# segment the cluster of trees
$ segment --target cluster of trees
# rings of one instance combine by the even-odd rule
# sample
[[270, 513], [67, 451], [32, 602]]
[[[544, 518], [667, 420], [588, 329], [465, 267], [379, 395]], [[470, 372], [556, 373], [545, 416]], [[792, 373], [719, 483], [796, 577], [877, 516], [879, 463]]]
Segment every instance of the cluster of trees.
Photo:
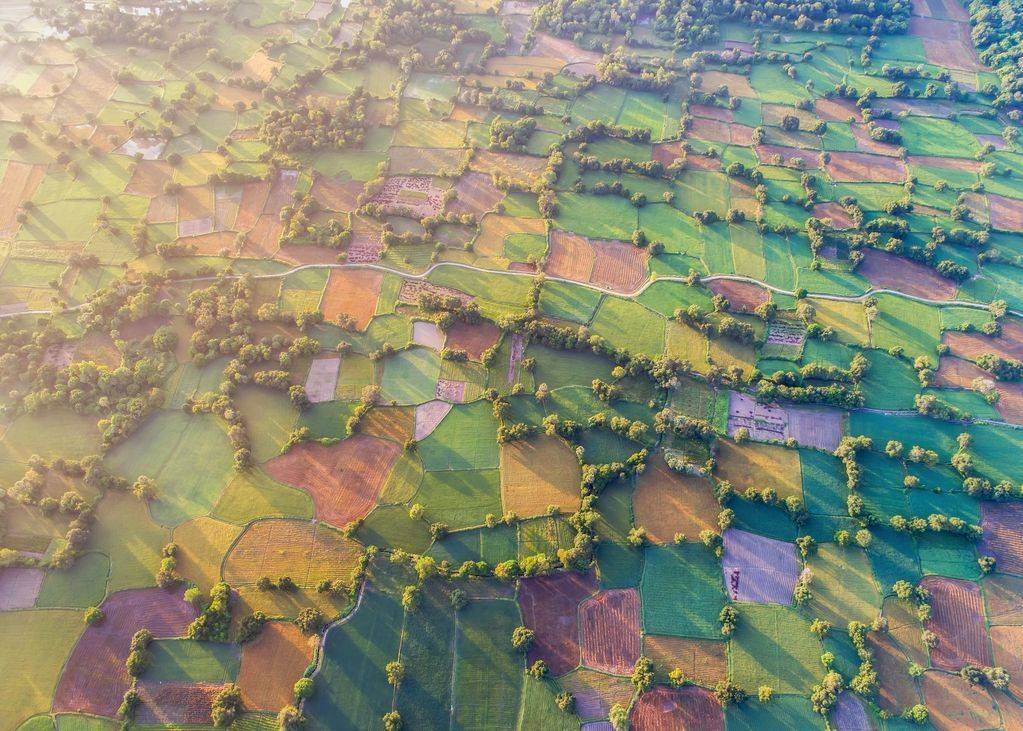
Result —
[[321, 246], [334, 249], [340, 249], [350, 241], [352, 232], [350, 228], [337, 217], [331, 216], [324, 222], [318, 222], [313, 219], [322, 211], [317, 199], [305, 194], [296, 204], [283, 207], [280, 213], [281, 220], [284, 225], [278, 241], [281, 246], [292, 244]]
[[362, 87], [357, 87], [344, 101], [310, 101], [292, 106], [287, 109], [269, 111], [260, 125], [259, 132], [262, 139], [272, 150], [286, 153], [344, 149], [360, 145], [366, 133], [366, 107], [369, 97]]

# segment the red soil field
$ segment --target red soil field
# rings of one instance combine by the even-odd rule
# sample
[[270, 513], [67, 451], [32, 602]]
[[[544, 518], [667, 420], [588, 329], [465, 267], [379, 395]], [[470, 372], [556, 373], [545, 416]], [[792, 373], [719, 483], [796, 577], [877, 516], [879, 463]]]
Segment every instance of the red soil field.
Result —
[[[860, 124], [853, 124], [851, 130], [856, 141], [857, 149], [862, 152], [895, 157], [899, 156], [899, 146], [891, 143], [887, 143], [875, 140], [871, 138], [865, 126]], [[895, 123], [887, 127], [897, 130], [899, 126]], [[888, 120], [878, 120], [878, 126], [883, 126], [881, 123]]]
[[354, 318], [358, 330], [366, 330], [375, 313], [377, 302], [384, 276], [382, 272], [370, 269], [359, 269], [346, 268], [331, 270], [321, 302], [321, 309], [327, 322], [335, 322], [340, 314], [344, 314]]
[[363, 189], [363, 184], [358, 181], [342, 181], [326, 176], [317, 176], [310, 193], [323, 207], [336, 212], [352, 212], [357, 206], [357, 199]]
[[693, 117], [692, 124], [688, 136], [697, 138], [701, 140], [726, 144], [730, 144], [731, 138], [729, 123], [713, 119], [698, 117]]
[[32, 165], [12, 160], [8, 164], [0, 185], [0, 232], [7, 233], [13, 232], [16, 225], [15, 216], [21, 204], [32, 196], [43, 178], [46, 168], [42, 165]]
[[[298, 172], [294, 170], [279, 170], [276, 178], [271, 185], [262, 210], [263, 214], [278, 217], [282, 208], [293, 203], [293, 194], [297, 186]], [[243, 193], [243, 207], [245, 202]]]
[[941, 276], [933, 269], [921, 263], [871, 248], [863, 249], [864, 259], [856, 270], [875, 287], [900, 291], [907, 294], [934, 299], [950, 300], [955, 298], [956, 286], [952, 281]]
[[919, 696], [913, 680], [906, 671], [908, 661], [907, 657], [891, 635], [880, 633], [870, 633], [870, 646], [874, 653], [874, 663], [879, 679], [877, 699], [882, 709], [898, 714], [905, 708], [919, 702]]
[[858, 152], [832, 152], [830, 159], [825, 168], [828, 173], [836, 182], [879, 182], [900, 183], [905, 181], [906, 175], [906, 165], [901, 159]]
[[264, 181], [242, 183], [242, 196], [238, 214], [235, 223], [236, 230], [243, 232], [251, 230], [256, 224], [261, 214], [269, 192], [269, 183]]
[[[787, 165], [792, 160], [798, 158], [804, 160], [804, 167], [813, 168], [817, 166], [817, 155], [816, 151], [771, 144], [761, 144], [754, 148], [758, 158], [762, 163]], [[780, 163], [775, 161], [776, 156], [780, 157]]]
[[994, 662], [996, 666], [1004, 668], [1010, 674], [1010, 689], [1018, 698], [1023, 692], [1023, 627], [1017, 626], [994, 626], [990, 628], [990, 633]]
[[854, 101], [837, 98], [817, 98], [814, 103], [814, 108], [817, 114], [823, 121], [834, 122], [847, 122], [851, 118], [860, 119], [860, 114], [859, 109], [855, 105]]
[[164, 184], [172, 180], [173, 169], [167, 162], [159, 160], [142, 160], [137, 162], [135, 170], [131, 179], [126, 187], [125, 192], [146, 197], [155, 197], [163, 193]]
[[553, 676], [560, 676], [575, 668], [579, 664], [580, 654], [578, 623], [578, 605], [595, 592], [597, 587], [593, 571], [583, 574], [573, 571], [562, 571], [548, 576], [528, 578], [521, 580], [518, 593], [518, 601], [525, 625], [535, 631], [535, 641], [529, 653], [530, 664], [542, 658], [548, 665]]
[[546, 264], [546, 270], [549, 275], [581, 282], [588, 281], [592, 273], [596, 256], [587, 239], [583, 236], [558, 229], [553, 229], [550, 235], [550, 252]]
[[465, 350], [471, 360], [480, 360], [483, 352], [497, 343], [501, 333], [500, 329], [488, 321], [484, 321], [477, 325], [470, 325], [460, 321], [453, 326], [447, 333], [447, 344], [448, 348]]
[[843, 207], [834, 201], [816, 204], [813, 209], [813, 216], [819, 219], [830, 219], [832, 228], [840, 230], [851, 228], [853, 226], [853, 222]]
[[101, 607], [106, 616], [102, 623], [87, 628], [79, 640], [66, 664], [55, 693], [53, 708], [55, 712], [81, 712], [107, 716], [114, 715], [130, 683], [124, 667], [132, 636], [140, 629], [147, 628], [157, 637], [180, 637], [196, 615], [195, 608], [182, 600], [180, 590], [167, 591], [157, 588], [122, 590], [110, 596]]
[[238, 684], [242, 691], [243, 704], [247, 709], [275, 711], [292, 702], [293, 684], [300, 677], [312, 658], [313, 648], [309, 639], [291, 622], [269, 622], [257, 638], [243, 645]]
[[758, 285], [746, 282], [721, 279], [709, 282], [708, 287], [716, 294], [721, 294], [727, 298], [733, 311], [754, 311], [756, 307], [771, 300], [769, 291]]
[[937, 672], [932, 670], [924, 674], [921, 684], [926, 704], [930, 713], [929, 720], [937, 731], [959, 731], [966, 729], [998, 728], [1001, 724], [1001, 719], [995, 704], [985, 689], [972, 686], [957, 675]]
[[728, 676], [727, 641], [704, 640], [671, 636], [646, 634], [644, 638], [643, 653], [653, 661], [659, 674], [665, 677], [675, 668], [680, 668], [694, 684], [711, 687]]
[[990, 647], [987, 640], [981, 595], [978, 586], [972, 582], [928, 575], [921, 582], [931, 593], [932, 617], [927, 623], [927, 627], [938, 636], [938, 645], [931, 650], [932, 663], [937, 667], [948, 670], [959, 670], [963, 665], [992, 666]]
[[1023, 201], [992, 194], [987, 195], [990, 220], [992, 227], [996, 229], [1010, 231], [1023, 231]]
[[317, 518], [340, 528], [354, 519], [364, 517], [372, 508], [401, 450], [398, 444], [364, 435], [357, 435], [335, 445], [325, 446], [315, 443], [303, 443], [266, 463], [266, 471], [277, 480], [309, 492], [313, 500]]
[[245, 242], [242, 247], [241, 255], [250, 258], [272, 258], [276, 253], [279, 247], [279, 241], [283, 226], [278, 216], [260, 215], [252, 229], [247, 233]]
[[138, 686], [142, 702], [136, 713], [136, 722], [143, 724], [209, 725], [213, 698], [224, 686], [207, 683], [171, 682], [143, 682]]
[[973, 380], [979, 377], [994, 382], [993, 376], [989, 373], [970, 361], [955, 357], [944, 356], [939, 359], [939, 366], [935, 376], [935, 384], [940, 387], [963, 388], [970, 388]]
[[975, 332], [970, 333], [953, 331], [945, 331], [943, 338], [943, 342], [949, 345], [952, 353], [961, 357], [972, 360], [985, 353], [993, 353], [1002, 357], [1023, 360], [1023, 324], [1011, 319], [1005, 319], [1002, 324], [1002, 334], [998, 337], [991, 337]]
[[459, 178], [455, 185], [457, 196], [448, 209], [456, 213], [472, 213], [478, 216], [495, 208], [497, 203], [506, 195], [494, 186], [490, 176], [482, 173], [470, 172]]
[[978, 549], [980, 554], [996, 557], [998, 571], [1013, 574], [1023, 574], [1023, 504], [1012, 502], [982, 502], [981, 507], [981, 522], [983, 533]]
[[595, 258], [590, 279], [592, 283], [623, 293], [634, 293], [647, 279], [647, 262], [643, 250], [629, 244], [617, 241], [591, 240], [590, 244], [595, 252]]
[[603, 591], [585, 601], [579, 607], [580, 634], [583, 666], [616, 674], [629, 674], [641, 652], [641, 636], [640, 599], [636, 589], [614, 589]]
[[664, 143], [657, 143], [653, 145], [652, 152], [652, 160], [659, 162], [666, 166], [669, 165], [677, 159], [684, 156], [680, 142], [666, 142]]
[[752, 146], [753, 142], [753, 129], [755, 128], [735, 123], [730, 124], [730, 140], [731, 144], [745, 146]]
[[732, 122], [734, 118], [733, 110], [709, 105], [693, 104], [690, 108], [691, 114], [695, 117], [700, 117], [717, 120], [725, 122]]
[[696, 686], [689, 686], [677, 689], [659, 685], [641, 695], [630, 712], [631, 728], [635, 731], [711, 731], [724, 728], [724, 716], [721, 708], [710, 691]]
[[908, 156], [907, 161], [910, 165], [918, 165], [973, 173], [978, 174], [981, 170], [983, 163], [974, 159], [962, 158], [952, 158], [936, 156]]

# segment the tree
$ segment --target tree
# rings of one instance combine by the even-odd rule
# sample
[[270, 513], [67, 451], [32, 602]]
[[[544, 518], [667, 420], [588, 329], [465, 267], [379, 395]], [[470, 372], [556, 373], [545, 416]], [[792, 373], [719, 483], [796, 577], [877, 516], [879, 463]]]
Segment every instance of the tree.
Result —
[[611, 706], [609, 713], [609, 719], [614, 731], [627, 731], [629, 728], [629, 713], [627, 707], [619, 703], [616, 703]]
[[727, 680], [722, 680], [717, 683], [713, 692], [720, 706], [724, 708], [731, 704], [739, 704], [745, 701], [747, 697], [747, 693], [742, 688]]
[[769, 686], [760, 686], [758, 690], [758, 699], [760, 703], [767, 703], [771, 701], [775, 692], [773, 688]]
[[293, 705], [287, 705], [282, 708], [278, 714], [277, 721], [279, 731], [297, 731], [305, 726], [306, 719], [299, 709]]
[[323, 613], [318, 609], [314, 607], [308, 607], [301, 610], [294, 620], [294, 624], [305, 634], [310, 635], [317, 634], [322, 630], [325, 620]]
[[650, 688], [654, 681], [654, 666], [652, 660], [645, 656], [641, 655], [634, 664], [634, 668], [630, 681], [640, 694]]
[[90, 607], [86, 609], [84, 616], [84, 620], [88, 625], [93, 626], [102, 623], [105, 618], [105, 614], [99, 607]]
[[384, 725], [385, 731], [400, 731], [403, 727], [403, 721], [400, 715], [397, 711], [392, 711], [385, 714], [382, 719]]
[[308, 698], [312, 696], [315, 689], [315, 684], [312, 678], [304, 677], [296, 681], [293, 687], [293, 691], [295, 698], [300, 700]]
[[524, 626], [518, 626], [513, 631], [511, 639], [512, 645], [518, 651], [524, 653], [528, 652], [535, 641], [535, 635], [534, 631]]
[[221, 690], [213, 699], [211, 710], [211, 720], [215, 726], [224, 727], [232, 723], [242, 709], [242, 698], [240, 689], [235, 683], [230, 683]]

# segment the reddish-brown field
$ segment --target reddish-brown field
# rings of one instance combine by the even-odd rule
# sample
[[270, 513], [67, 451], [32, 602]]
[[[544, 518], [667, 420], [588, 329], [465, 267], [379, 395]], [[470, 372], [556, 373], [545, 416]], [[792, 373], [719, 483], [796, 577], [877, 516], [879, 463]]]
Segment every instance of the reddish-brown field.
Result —
[[799, 159], [804, 161], [803, 167], [816, 167], [817, 155], [815, 151], [774, 144], [760, 144], [755, 147], [755, 151], [758, 158], [762, 163], [786, 165], [790, 164], [792, 160]]
[[752, 312], [760, 305], [770, 301], [770, 292], [759, 285], [741, 281], [723, 280], [713, 280], [707, 284], [713, 293], [722, 295], [730, 302], [732, 311], [743, 311]]
[[130, 682], [124, 667], [132, 636], [140, 629], [147, 628], [157, 637], [180, 637], [196, 614], [192, 605], [183, 601], [179, 590], [172, 591], [150, 588], [121, 591], [112, 595], [101, 605], [106, 617], [102, 623], [87, 628], [79, 640], [65, 666], [56, 691], [53, 706], [55, 712], [82, 712], [105, 716], [114, 715]]
[[505, 193], [494, 186], [490, 175], [476, 172], [469, 172], [459, 178], [455, 185], [457, 195], [455, 200], [450, 204], [449, 209], [456, 213], [471, 213], [479, 216], [486, 212], [494, 210], [495, 206], [504, 197]]
[[1023, 625], [1023, 578], [998, 573], [994, 573], [983, 578], [984, 596], [987, 609], [987, 615], [991, 625]]
[[710, 482], [704, 478], [682, 475], [668, 468], [662, 457], [658, 456], [649, 463], [646, 470], [636, 480], [636, 489], [633, 495], [633, 506], [636, 524], [646, 529], [650, 539], [656, 542], [667, 543], [673, 541], [676, 533], [683, 533], [693, 541], [704, 529], [716, 530], [716, 517], [720, 507], [713, 495], [713, 489]]
[[871, 248], [863, 249], [864, 259], [856, 270], [876, 288], [890, 289], [916, 296], [947, 300], [955, 299], [956, 286], [952, 281], [941, 276], [932, 268], [921, 263]]
[[944, 356], [939, 359], [939, 366], [936, 372], [934, 382], [938, 387], [963, 388], [970, 388], [975, 378], [985, 378], [993, 383], [994, 379], [989, 373], [970, 361], [955, 357]]
[[982, 502], [981, 510], [983, 534], [977, 550], [982, 554], [996, 557], [998, 571], [1013, 574], [1023, 574], [1023, 504], [1015, 502]]
[[1010, 231], [1023, 231], [1023, 201], [1004, 197], [994, 194], [987, 194], [990, 222], [994, 229]]
[[459, 321], [447, 332], [447, 344], [448, 348], [465, 350], [471, 360], [480, 360], [484, 351], [495, 345], [501, 334], [501, 330], [488, 321], [484, 320], [479, 324], [472, 325]]
[[247, 709], [276, 711], [292, 701], [292, 690], [294, 682], [300, 677], [312, 658], [313, 646], [308, 638], [291, 622], [269, 622], [256, 639], [243, 645], [238, 684], [242, 691], [243, 703]]
[[607, 719], [610, 708], [615, 702], [627, 706], [633, 694], [633, 688], [628, 678], [611, 675], [583, 668], [563, 677], [560, 683], [565, 690], [573, 694], [576, 700], [576, 712], [580, 719], [584, 721]]
[[550, 235], [550, 252], [546, 264], [546, 270], [549, 275], [581, 282], [587, 282], [593, 272], [596, 256], [594, 251], [585, 237], [555, 228]]
[[832, 152], [830, 159], [825, 168], [832, 179], [838, 182], [877, 182], [900, 183], [905, 181], [906, 175], [906, 165], [901, 159], [890, 157], [858, 152]]
[[1009, 673], [1011, 690], [1019, 698], [1023, 693], [1023, 626], [994, 626], [989, 629], [993, 653], [993, 659], [996, 666], [1004, 668]]
[[31, 197], [42, 180], [46, 169], [44, 165], [32, 165], [13, 160], [8, 163], [0, 185], [0, 232], [11, 233], [16, 225], [15, 216], [22, 203]]
[[630, 244], [616, 241], [592, 240], [590, 244], [595, 252], [595, 259], [590, 277], [592, 283], [622, 293], [634, 293], [647, 278], [646, 258], [642, 250]]
[[364, 517], [373, 507], [384, 483], [402, 448], [395, 443], [364, 435], [357, 435], [336, 445], [326, 446], [315, 443], [303, 443], [266, 463], [266, 471], [277, 480], [305, 490], [312, 496], [316, 517], [340, 528], [356, 518]]
[[898, 714], [905, 708], [918, 703], [920, 699], [913, 679], [906, 671], [909, 661], [906, 655], [890, 635], [882, 633], [870, 633], [870, 646], [874, 653], [874, 664], [879, 678], [877, 700], [882, 709]]
[[210, 721], [213, 698], [224, 686], [207, 683], [173, 682], [143, 682], [139, 686], [141, 704], [137, 710], [135, 720], [139, 724], [207, 725]]
[[853, 222], [846, 210], [839, 204], [835, 202], [826, 202], [817, 204], [813, 207], [813, 216], [819, 219], [830, 219], [832, 228], [840, 230], [851, 228], [853, 226]]
[[238, 214], [234, 225], [238, 231], [245, 232], [251, 230], [256, 224], [261, 214], [269, 192], [269, 183], [264, 181], [242, 183], [242, 196]]
[[374, 315], [384, 276], [382, 272], [370, 269], [359, 269], [345, 268], [331, 270], [321, 302], [321, 309], [327, 322], [335, 322], [340, 315], [344, 314], [354, 319], [357, 329], [365, 331]]
[[978, 585], [972, 582], [928, 575], [920, 583], [931, 592], [932, 616], [926, 627], [937, 635], [939, 644], [930, 651], [933, 665], [939, 668], [956, 671], [966, 664], [989, 667], [992, 663], [990, 648], [987, 640], [982, 600]]
[[542, 658], [548, 665], [553, 676], [563, 675], [579, 665], [580, 657], [578, 609], [580, 603], [595, 592], [597, 588], [595, 577], [592, 571], [583, 574], [573, 571], [563, 571], [547, 576], [523, 579], [519, 584], [518, 601], [525, 625], [532, 629], [536, 636], [534, 644], [529, 653], [530, 664]]
[[136, 163], [135, 170], [126, 188], [127, 193], [149, 197], [155, 197], [162, 194], [166, 183], [172, 181], [173, 175], [173, 169], [167, 161], [155, 160], [141, 160]]
[[357, 181], [342, 181], [326, 176], [317, 176], [310, 193], [323, 207], [336, 212], [352, 212], [357, 206], [357, 200], [363, 189], [363, 184]]
[[645, 635], [642, 653], [652, 660], [659, 675], [665, 677], [676, 668], [680, 668], [693, 683], [707, 687], [713, 687], [718, 682], [727, 678], [728, 666], [726, 641], [704, 640], [663, 635]]
[[814, 108], [817, 114], [822, 120], [830, 122], [846, 122], [851, 118], [859, 119], [860, 113], [853, 100], [848, 100], [840, 98], [832, 98], [822, 97], [815, 100], [814, 104]]
[[685, 156], [681, 146], [682, 142], [671, 142], [657, 143], [653, 145], [652, 154], [652, 159], [666, 166], [669, 165], [677, 159]]
[[721, 707], [708, 690], [694, 686], [679, 688], [671, 688], [659, 685], [641, 695], [633, 706], [630, 714], [631, 728], [637, 731], [711, 731], [724, 729], [724, 717]]
[[367, 435], [401, 443], [412, 437], [415, 418], [413, 408], [400, 406], [376, 406], [365, 416], [361, 426], [361, 432]]
[[971, 685], [956, 675], [931, 670], [924, 674], [921, 684], [926, 704], [930, 713], [929, 719], [936, 731], [961, 731], [965, 729], [975, 729], [996, 728], [1001, 725], [1001, 719], [996, 705], [984, 688]]
[[717, 120], [725, 122], [732, 122], [734, 119], [734, 112], [730, 109], [710, 105], [694, 104], [690, 106], [690, 111], [694, 117], [700, 117]]
[[579, 608], [580, 634], [583, 666], [616, 674], [629, 674], [641, 652], [641, 622], [639, 593], [634, 589], [613, 589], [601, 592], [583, 602]]
[[909, 156], [906, 161], [911, 165], [918, 165], [945, 169], [976, 174], [980, 173], [983, 163], [977, 160], [966, 158], [953, 158], [937, 156]]
[[1002, 334], [998, 337], [991, 337], [975, 332], [970, 333], [954, 331], [946, 331], [943, 338], [943, 342], [949, 345], [950, 349], [953, 354], [973, 361], [979, 356], [986, 353], [992, 353], [1002, 357], [1023, 360], [1023, 325], [1013, 319], [1006, 319], [1002, 324]]
[[700, 117], [693, 117], [692, 124], [689, 134], [691, 136], [706, 141], [727, 144], [731, 142], [730, 126], [729, 123], [715, 119]]

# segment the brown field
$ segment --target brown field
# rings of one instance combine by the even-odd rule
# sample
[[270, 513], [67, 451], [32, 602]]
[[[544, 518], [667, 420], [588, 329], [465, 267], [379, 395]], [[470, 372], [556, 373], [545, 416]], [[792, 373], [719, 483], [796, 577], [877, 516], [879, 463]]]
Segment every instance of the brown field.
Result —
[[724, 715], [721, 707], [709, 691], [693, 686], [678, 688], [671, 688], [659, 685], [642, 694], [636, 702], [630, 712], [630, 727], [636, 731], [706, 731], [725, 730]]
[[360, 431], [366, 435], [401, 443], [412, 437], [415, 417], [413, 407], [402, 407], [376, 406], [364, 418]]
[[223, 579], [233, 586], [252, 585], [265, 575], [275, 579], [284, 575], [290, 576], [300, 588], [314, 588], [323, 580], [348, 580], [361, 552], [358, 546], [327, 526], [308, 521], [285, 519], [266, 519], [251, 524], [223, 560]]
[[921, 635], [922, 626], [915, 612], [915, 606], [892, 597], [888, 597], [883, 603], [882, 613], [889, 623], [888, 637], [893, 640], [899, 645], [899, 649], [911, 660], [925, 666], [929, 663], [928, 652]]
[[550, 505], [556, 505], [561, 511], [573, 512], [579, 508], [580, 502], [579, 484], [580, 478], [580, 468], [574, 452], [561, 440], [553, 437], [541, 437], [528, 441], [517, 441], [502, 445], [500, 449], [501, 483], [502, 503], [505, 511], [511, 511], [522, 518], [543, 514]]
[[370, 269], [343, 268], [331, 270], [321, 302], [321, 309], [327, 322], [335, 322], [341, 314], [352, 316], [359, 331], [364, 331], [374, 317], [377, 302], [384, 276], [382, 272]]
[[641, 622], [639, 593], [634, 589], [612, 589], [603, 591], [581, 603], [579, 607], [579, 616], [582, 664], [590, 668], [614, 674], [628, 674], [641, 653]]
[[947, 731], [967, 729], [998, 728], [1002, 722], [996, 704], [983, 687], [974, 687], [956, 675], [931, 670], [924, 674], [921, 684], [926, 705], [930, 713], [930, 722], [937, 731]]
[[460, 321], [453, 326], [447, 333], [447, 344], [449, 348], [465, 350], [470, 359], [479, 361], [484, 351], [497, 344], [501, 334], [501, 330], [485, 319], [481, 324], [470, 325]]
[[840, 230], [852, 228], [853, 222], [846, 211], [840, 204], [833, 202], [817, 203], [813, 209], [813, 216], [819, 219], [830, 219], [832, 228]]
[[388, 172], [392, 175], [413, 174], [443, 174], [455, 171], [462, 162], [467, 153], [463, 149], [453, 148], [391, 147]]
[[612, 704], [619, 703], [627, 706], [633, 694], [633, 687], [627, 678], [610, 675], [583, 668], [562, 678], [560, 682], [563, 688], [574, 695], [576, 699], [576, 713], [582, 721], [606, 719]]
[[65, 666], [54, 697], [53, 709], [57, 712], [82, 712], [106, 716], [114, 715], [130, 682], [124, 666], [132, 637], [137, 630], [146, 627], [157, 637], [180, 637], [196, 614], [194, 608], [182, 600], [178, 590], [171, 592], [156, 588], [120, 591], [107, 598], [102, 607], [106, 616], [102, 623], [87, 628], [79, 640]]
[[982, 598], [977, 583], [934, 576], [927, 576], [920, 583], [931, 592], [932, 616], [926, 627], [937, 635], [939, 644], [931, 650], [931, 658], [935, 667], [956, 671], [966, 664], [988, 666], [992, 665], [990, 648], [986, 636]]
[[983, 378], [994, 385], [994, 379], [990, 374], [971, 362], [957, 357], [944, 356], [939, 359], [939, 366], [936, 372], [934, 382], [938, 387], [963, 388], [969, 389], [976, 378]]
[[16, 226], [15, 216], [22, 204], [32, 196], [40, 183], [45, 173], [46, 167], [42, 165], [34, 165], [12, 160], [8, 162], [0, 186], [0, 233], [7, 235], [12, 234]]
[[1002, 357], [1019, 360], [1023, 359], [1023, 324], [1013, 319], [1005, 319], [1002, 324], [1002, 334], [998, 337], [990, 337], [976, 332], [970, 333], [951, 331], [946, 331], [943, 335], [943, 342], [949, 345], [952, 353], [961, 357], [972, 360], [985, 353], [993, 353]]
[[541, 32], [536, 34], [536, 40], [530, 52], [530, 56], [536, 56], [560, 59], [564, 64], [574, 64], [583, 62], [598, 63], [603, 56], [598, 52], [581, 48], [572, 41]]
[[746, 282], [721, 279], [709, 282], [708, 287], [716, 294], [720, 294], [727, 298], [733, 311], [748, 312], [754, 311], [759, 305], [770, 301], [771, 296], [769, 291], [758, 285]]
[[479, 216], [486, 212], [494, 210], [498, 202], [504, 198], [505, 193], [494, 186], [491, 177], [483, 173], [469, 172], [459, 178], [455, 185], [457, 196], [455, 200], [450, 204], [449, 209], [456, 213], [471, 213]]
[[177, 223], [178, 205], [177, 196], [161, 194], [152, 198], [148, 211], [147, 218], [150, 223]]
[[417, 280], [404, 280], [399, 290], [398, 301], [405, 304], [418, 306], [421, 295], [427, 293], [447, 297], [455, 297], [463, 304], [467, 304], [473, 301], [472, 296], [453, 288], [434, 284], [427, 281]]
[[918, 165], [979, 174], [982, 168], [983, 163], [977, 160], [966, 158], [954, 158], [935, 156], [923, 156], [916, 155], [907, 157], [907, 162], [911, 165]]
[[622, 293], [634, 293], [647, 279], [647, 261], [643, 250], [630, 244], [616, 241], [591, 240], [590, 244], [595, 252], [595, 259], [590, 277], [592, 283]]
[[557, 229], [552, 229], [550, 236], [550, 251], [545, 268], [549, 275], [582, 282], [588, 281], [593, 271], [596, 255], [586, 238], [580, 235]]
[[681, 146], [682, 142], [674, 142], [654, 143], [652, 150], [652, 159], [661, 163], [666, 166], [670, 164], [680, 157], [685, 157], [685, 154]]
[[[263, 214], [278, 217], [282, 208], [292, 203], [293, 199], [292, 195], [297, 188], [298, 171], [282, 169], [277, 171], [277, 177], [271, 184], [261, 212]], [[243, 207], [245, 202], [243, 194]]]
[[[882, 142], [871, 138], [865, 125], [857, 123], [852, 125], [851, 130], [855, 139], [857, 148], [860, 152], [893, 157], [899, 157], [900, 147], [894, 144]], [[898, 124], [889, 120], [879, 120], [875, 122], [880, 126], [896, 130], [898, 129]]]
[[279, 248], [274, 258], [296, 266], [311, 264], [332, 264], [337, 262], [337, 253], [332, 249], [326, 247], [299, 245], [287, 245]]
[[350, 212], [355, 210], [357, 206], [357, 200], [363, 189], [363, 184], [357, 181], [341, 181], [330, 177], [318, 175], [311, 189], [311, 195], [324, 207], [335, 212]]
[[716, 530], [716, 517], [720, 507], [713, 495], [712, 487], [709, 481], [703, 478], [679, 474], [669, 469], [660, 454], [648, 464], [646, 470], [637, 478], [633, 501], [636, 525], [645, 528], [651, 540], [662, 543], [672, 542], [676, 533], [682, 533], [694, 541], [701, 531], [707, 529]]
[[504, 242], [509, 235], [519, 233], [535, 234], [542, 236], [546, 234], [543, 219], [522, 218], [495, 214], [488, 214], [481, 220], [480, 231], [475, 242], [475, 249], [480, 255], [499, 257], [504, 256]]
[[827, 172], [836, 182], [879, 182], [900, 183], [905, 181], [907, 172], [905, 164], [901, 159], [858, 152], [832, 152], [830, 160], [825, 166]]
[[955, 298], [956, 287], [955, 283], [939, 274], [932, 268], [927, 265], [872, 248], [865, 248], [863, 260], [856, 270], [875, 287], [900, 291], [911, 295], [936, 299], [950, 300]]
[[535, 632], [536, 638], [528, 657], [529, 664], [541, 658], [548, 664], [551, 674], [556, 677], [565, 674], [578, 666], [580, 661], [579, 627], [578, 607], [580, 603], [595, 592], [597, 587], [593, 571], [583, 574], [573, 571], [562, 571], [548, 576], [523, 579], [519, 584], [518, 601], [525, 625]]
[[300, 677], [312, 658], [315, 640], [305, 636], [294, 624], [287, 622], [269, 622], [257, 638], [243, 645], [238, 684], [242, 691], [243, 703], [247, 709], [275, 711], [292, 702], [294, 682]]
[[817, 167], [817, 156], [815, 151], [801, 149], [789, 146], [770, 144], [760, 144], [754, 148], [758, 159], [763, 163], [770, 164], [791, 165], [793, 160], [799, 159], [803, 161], [802, 167], [811, 168]]
[[[198, 219], [208, 219], [212, 221], [214, 210], [214, 197], [212, 188], [207, 185], [185, 187], [178, 196], [178, 215], [182, 225], [186, 222]], [[183, 233], [179, 235], [190, 235]]]
[[260, 215], [252, 229], [248, 232], [240, 254], [248, 258], [271, 258], [278, 252], [280, 235], [283, 229], [283, 225], [278, 217], [269, 215]]
[[339, 527], [357, 518], [364, 517], [372, 508], [390, 470], [400, 453], [401, 447], [391, 442], [364, 435], [357, 435], [333, 446], [305, 443], [266, 463], [266, 471], [277, 480], [305, 490], [312, 496], [318, 518]]
[[671, 636], [655, 635], [645, 635], [643, 643], [643, 653], [653, 661], [659, 676], [665, 678], [675, 667], [684, 671], [686, 677], [696, 684], [712, 688], [717, 682], [728, 678], [727, 642], [712, 640], [701, 640]]
[[175, 527], [172, 540], [178, 545], [177, 561], [179, 574], [197, 585], [203, 591], [207, 591], [220, 580], [221, 561], [230, 548], [235, 539], [241, 534], [241, 528], [206, 516], [201, 516]]
[[470, 166], [472, 170], [490, 175], [497, 173], [509, 180], [524, 187], [531, 187], [546, 167], [546, 158], [536, 157], [511, 153], [480, 150], [474, 156]]
[[748, 78], [734, 73], [709, 70], [702, 73], [702, 90], [713, 91], [723, 85], [727, 86], [731, 96], [758, 98], [757, 92], [750, 86]]
[[690, 106], [690, 111], [694, 117], [700, 117], [717, 120], [731, 123], [734, 119], [734, 114], [732, 110], [722, 107], [699, 104], [694, 104]]
[[213, 699], [224, 686], [207, 683], [195, 683], [171, 681], [165, 682], [147, 682], [143, 680], [139, 685], [141, 703], [136, 713], [135, 722], [143, 724], [159, 724], [196, 725], [209, 723]]
[[992, 625], [1023, 625], [1023, 578], [996, 573], [982, 578], [988, 619]]
[[851, 118], [859, 118], [860, 114], [858, 109], [855, 105], [854, 101], [837, 98], [830, 98], [822, 97], [815, 100], [814, 107], [817, 114], [822, 120], [832, 122], [846, 122]]
[[242, 196], [238, 214], [234, 225], [238, 231], [245, 232], [251, 230], [256, 224], [261, 214], [269, 192], [269, 183], [264, 181], [242, 183]]
[[991, 226], [996, 229], [1010, 231], [1023, 231], [1023, 201], [1012, 199], [989, 193], [987, 196]]
[[728, 145], [731, 141], [730, 124], [720, 120], [701, 117], [694, 117], [688, 135], [704, 141], [715, 142]]
[[881, 708], [898, 715], [905, 708], [920, 702], [918, 693], [913, 679], [907, 672], [908, 659], [893, 639], [886, 634], [872, 633], [870, 646], [874, 652], [874, 663], [879, 679], [877, 699]]
[[981, 523], [983, 534], [978, 545], [978, 552], [983, 555], [995, 556], [998, 571], [1013, 574], [1023, 574], [1023, 505], [1017, 502], [981, 502]]
[[784, 447], [764, 444], [750, 443], [739, 445], [727, 440], [719, 440], [715, 443], [718, 448], [716, 478], [730, 482], [736, 492], [743, 493], [749, 486], [761, 489], [768, 487], [774, 488], [782, 500], [790, 495], [802, 498], [801, 473], [798, 452]]
[[993, 652], [994, 665], [1006, 669], [1010, 676], [1010, 688], [1017, 697], [1023, 696], [1023, 627], [1017, 626], [995, 626], [990, 628], [990, 635]]

